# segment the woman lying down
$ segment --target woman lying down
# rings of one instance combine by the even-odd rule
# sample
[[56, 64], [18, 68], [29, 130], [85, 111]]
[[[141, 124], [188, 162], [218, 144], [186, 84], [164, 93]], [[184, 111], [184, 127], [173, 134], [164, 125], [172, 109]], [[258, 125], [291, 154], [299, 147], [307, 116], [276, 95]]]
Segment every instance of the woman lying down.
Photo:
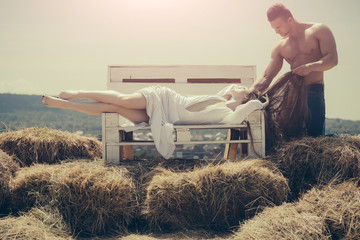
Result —
[[[102, 113], [113, 112], [118, 113], [133, 123], [136, 124], [146, 123], [150, 125], [155, 145], [160, 154], [166, 158], [171, 156], [175, 148], [173, 136], [173, 124], [240, 124], [251, 112], [266, 107], [269, 101], [268, 97], [259, 96], [253, 93], [250, 93], [248, 89], [240, 85], [233, 84], [226, 87], [214, 95], [186, 96], [181, 95], [169, 88], [162, 86], [154, 86], [143, 88], [131, 94], [124, 94], [114, 91], [65, 91], [60, 93], [58, 97], [42, 96], [42, 102], [45, 106], [55, 108], [70, 109], [93, 115], [101, 115]], [[88, 98], [96, 102], [76, 102], [72, 99]]]

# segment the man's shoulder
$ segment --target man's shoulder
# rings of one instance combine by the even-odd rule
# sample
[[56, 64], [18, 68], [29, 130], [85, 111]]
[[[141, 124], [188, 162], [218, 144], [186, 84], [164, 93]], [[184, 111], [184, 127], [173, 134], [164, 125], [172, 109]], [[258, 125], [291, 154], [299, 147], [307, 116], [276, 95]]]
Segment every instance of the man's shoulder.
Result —
[[314, 23], [312, 27], [311, 26], [311, 31], [314, 36], [318, 38], [327, 37], [332, 34], [330, 29], [326, 24], [322, 23]]
[[274, 50], [278, 49], [279, 50], [285, 46], [286, 46], [287, 43], [289, 39], [287, 36], [286, 38], [282, 38], [282, 39], [278, 41], [274, 48]]
[[311, 23], [310, 29], [315, 32], [320, 31], [328, 31], [330, 30], [328, 26], [326, 24], [322, 23]]

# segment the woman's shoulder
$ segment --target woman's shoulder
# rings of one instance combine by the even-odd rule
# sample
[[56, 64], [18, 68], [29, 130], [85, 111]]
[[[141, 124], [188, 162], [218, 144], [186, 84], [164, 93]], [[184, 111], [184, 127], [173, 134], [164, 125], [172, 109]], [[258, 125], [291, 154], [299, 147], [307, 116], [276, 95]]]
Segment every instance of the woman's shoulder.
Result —
[[247, 89], [247, 87], [241, 84], [229, 84], [219, 91], [218, 92], [216, 95], [224, 96], [225, 95], [230, 93], [231, 91], [231, 90], [240, 88]]

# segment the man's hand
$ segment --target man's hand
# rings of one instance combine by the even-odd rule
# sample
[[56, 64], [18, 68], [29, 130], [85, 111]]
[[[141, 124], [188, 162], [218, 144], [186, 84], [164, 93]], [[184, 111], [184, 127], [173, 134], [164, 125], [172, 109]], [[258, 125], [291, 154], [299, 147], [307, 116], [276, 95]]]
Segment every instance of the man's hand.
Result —
[[265, 109], [269, 104], [269, 97], [266, 93], [264, 96], [263, 94], [263, 98], [266, 100], [263, 104], [263, 108]]
[[304, 76], [308, 75], [311, 71], [310, 65], [309, 64], [306, 64], [302, 65], [292, 70], [292, 73], [300, 76]]

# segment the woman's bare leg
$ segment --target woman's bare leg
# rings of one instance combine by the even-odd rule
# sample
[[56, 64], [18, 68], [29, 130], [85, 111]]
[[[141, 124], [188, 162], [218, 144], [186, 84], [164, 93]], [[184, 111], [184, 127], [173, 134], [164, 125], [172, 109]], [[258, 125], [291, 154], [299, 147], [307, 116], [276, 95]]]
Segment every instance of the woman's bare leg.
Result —
[[79, 90], [77, 91], [64, 91], [59, 94], [59, 98], [66, 100], [70, 100], [74, 99], [85, 98], [93, 100], [100, 102], [113, 104], [125, 107], [125, 108], [138, 109], [146, 109], [146, 99], [141, 93], [123, 94], [116, 91], [109, 90], [103, 91], [87, 91]]
[[57, 108], [77, 110], [77, 111], [92, 115], [100, 115], [106, 112], [114, 112], [118, 113], [129, 120], [134, 123], [148, 122], [149, 118], [146, 113], [145, 109], [131, 109], [127, 108], [117, 105], [107, 103], [99, 102], [72, 102], [67, 100], [46, 96], [42, 96], [42, 102], [45, 106], [53, 108]]

